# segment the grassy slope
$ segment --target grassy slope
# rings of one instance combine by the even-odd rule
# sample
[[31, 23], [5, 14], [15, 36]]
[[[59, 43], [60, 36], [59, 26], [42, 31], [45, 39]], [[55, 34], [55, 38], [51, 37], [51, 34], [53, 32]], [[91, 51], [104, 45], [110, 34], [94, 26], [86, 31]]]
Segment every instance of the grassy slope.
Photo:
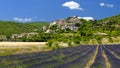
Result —
[[35, 29], [39, 29], [43, 27], [41, 26], [47, 25], [50, 23], [44, 22], [37, 22], [33, 23], [35, 22], [29, 23], [20, 23], [16, 22], [4, 21], [0, 21], [0, 35], [6, 35], [18, 33], [29, 32], [35, 31], [33, 30]]

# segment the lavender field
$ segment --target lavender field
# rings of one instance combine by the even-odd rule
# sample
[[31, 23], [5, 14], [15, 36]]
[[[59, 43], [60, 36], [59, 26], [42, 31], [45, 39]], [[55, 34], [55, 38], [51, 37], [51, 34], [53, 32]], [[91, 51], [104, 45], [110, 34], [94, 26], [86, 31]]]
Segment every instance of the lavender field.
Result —
[[120, 45], [101, 45], [97, 46], [99, 45], [90, 46], [86, 45], [87, 46], [83, 45], [85, 46], [80, 46], [65, 48], [63, 48], [51, 51], [45, 52], [38, 52], [30, 53], [15, 55], [4, 56], [0, 56], [0, 68], [120, 68]]

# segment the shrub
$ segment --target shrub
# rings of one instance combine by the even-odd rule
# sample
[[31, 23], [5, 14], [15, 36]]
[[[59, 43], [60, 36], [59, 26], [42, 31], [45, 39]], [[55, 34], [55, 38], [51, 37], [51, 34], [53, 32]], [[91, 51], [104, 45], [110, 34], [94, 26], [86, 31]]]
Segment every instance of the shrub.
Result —
[[49, 40], [47, 44], [49, 46], [47, 47], [51, 47], [53, 43], [53, 40]]
[[54, 42], [52, 46], [53, 51], [54, 50], [60, 48], [59, 44], [57, 43], [59, 42]]
[[111, 37], [107, 40], [112, 43], [113, 43], [113, 39]]
[[72, 46], [72, 42], [69, 40], [68, 39], [67, 44], [70, 46]]

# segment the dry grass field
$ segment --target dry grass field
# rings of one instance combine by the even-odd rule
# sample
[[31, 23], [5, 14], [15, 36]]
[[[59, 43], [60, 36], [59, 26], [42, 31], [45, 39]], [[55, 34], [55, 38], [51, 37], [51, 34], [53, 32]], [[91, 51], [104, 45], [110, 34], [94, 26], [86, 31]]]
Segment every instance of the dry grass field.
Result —
[[15, 54], [21, 54], [26, 53], [37, 52], [46, 51], [46, 49], [44, 48], [46, 44], [46, 42], [0, 42], [0, 56], [3, 56]]

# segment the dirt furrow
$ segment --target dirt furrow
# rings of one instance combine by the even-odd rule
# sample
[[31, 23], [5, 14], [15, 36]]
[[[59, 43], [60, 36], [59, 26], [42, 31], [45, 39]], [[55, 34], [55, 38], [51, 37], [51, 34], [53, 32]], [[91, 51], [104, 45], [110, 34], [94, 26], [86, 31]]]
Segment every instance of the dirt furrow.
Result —
[[90, 61], [88, 61], [88, 64], [87, 62], [84, 68], [90, 68], [94, 62], [98, 53], [98, 47], [100, 46], [97, 46], [94, 54], [93, 57], [92, 56]]
[[102, 54], [105, 59], [106, 64], [106, 68], [111, 68], [111, 66], [107, 56], [103, 50], [102, 49]]

